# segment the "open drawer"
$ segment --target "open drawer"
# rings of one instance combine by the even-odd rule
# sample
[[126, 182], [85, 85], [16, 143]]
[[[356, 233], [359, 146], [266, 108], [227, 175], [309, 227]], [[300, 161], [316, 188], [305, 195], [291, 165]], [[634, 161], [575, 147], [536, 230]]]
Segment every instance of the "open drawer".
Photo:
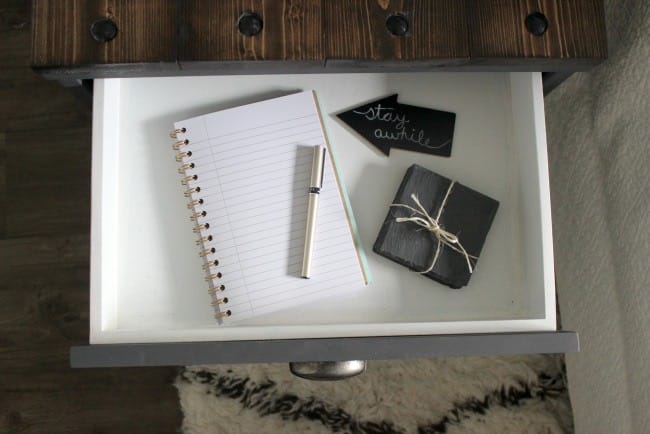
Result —
[[[253, 362], [308, 361], [578, 351], [577, 334], [557, 331], [549, 186], [541, 73], [489, 73], [327, 74], [111, 79], [94, 81], [90, 345], [71, 349], [72, 366], [129, 366]], [[358, 296], [344, 300], [331, 299], [293, 311], [280, 312], [226, 326], [215, 325], [200, 267], [168, 134], [174, 121], [306, 88], [317, 91], [334, 156], [344, 180], [374, 281]], [[406, 169], [415, 162], [500, 200], [500, 207], [483, 250], [477, 271], [466, 288], [451, 290], [372, 253], [371, 247]], [[451, 111], [457, 114], [452, 157], [444, 158], [394, 149], [387, 158], [362, 140], [335, 118], [334, 114], [363, 102], [398, 92], [400, 102]]]

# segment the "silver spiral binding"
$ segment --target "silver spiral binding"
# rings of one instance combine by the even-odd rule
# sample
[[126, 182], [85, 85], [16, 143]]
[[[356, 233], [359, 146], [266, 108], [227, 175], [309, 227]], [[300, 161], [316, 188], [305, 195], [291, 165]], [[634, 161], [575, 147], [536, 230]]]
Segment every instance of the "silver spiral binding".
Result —
[[219, 285], [215, 287], [213, 287], [208, 289], [208, 293], [211, 295], [214, 295], [219, 292], [225, 290], [225, 285]]
[[207, 262], [201, 267], [205, 270], [209, 270], [219, 265], [219, 261], [217, 260], [215, 260], [211, 262]]
[[200, 187], [197, 186], [189, 189], [184, 192], [184, 196], [186, 197], [190, 197], [195, 193], [201, 192], [200, 191]]
[[203, 224], [195, 225], [192, 230], [193, 230], [193, 232], [198, 234], [199, 233], [203, 230], [210, 228], [209, 223], [205, 223]]
[[219, 264], [218, 260], [213, 257], [216, 252], [215, 248], [208, 245], [213, 241], [213, 236], [206, 232], [210, 227], [209, 223], [200, 221], [207, 216], [207, 211], [196, 209], [204, 204], [204, 199], [196, 196], [201, 192], [201, 187], [195, 184], [198, 179], [198, 175], [187, 172], [197, 167], [195, 163], [187, 160], [193, 156], [189, 139], [181, 137], [187, 132], [186, 128], [180, 128], [170, 132], [170, 137], [177, 140], [171, 146], [177, 153], [174, 160], [182, 164], [178, 169], [179, 174], [184, 175], [180, 183], [188, 188], [184, 191], [184, 196], [191, 200], [186, 207], [192, 211], [190, 218], [195, 224], [192, 231], [200, 236], [194, 243], [200, 247], [199, 256], [205, 260], [202, 268], [206, 273], [204, 280], [209, 284], [208, 293], [212, 298], [211, 304], [215, 309], [215, 319], [220, 320], [231, 316], [233, 312], [229, 309], [222, 310], [229, 301], [228, 297], [217, 297], [217, 294], [223, 293], [226, 289], [225, 285], [221, 284], [222, 273], [216, 270]]
[[217, 306], [221, 304], [225, 304], [228, 303], [228, 298], [226, 297], [220, 299], [218, 298], [212, 301], [211, 305], [213, 306]]
[[176, 139], [177, 139], [179, 134], [182, 134], [186, 132], [186, 129], [184, 128], [179, 128], [181, 129], [177, 129], [171, 132], [170, 133], [170, 137]]
[[175, 150], [179, 150], [181, 147], [189, 145], [189, 140], [185, 139], [186, 140], [182, 140], [175, 142], [172, 146], [172, 148]]
[[190, 151], [186, 151], [178, 153], [175, 158], [177, 162], [182, 162], [184, 158], [192, 156], [192, 152]]
[[198, 175], [194, 174], [194, 175], [187, 176], [183, 178], [182, 177], [181, 184], [184, 185], [188, 185], [189, 182], [193, 181], [198, 180]]
[[212, 235], [210, 235], [202, 237], [195, 241], [195, 244], [198, 246], [204, 244], [213, 240], [213, 239]]
[[213, 254], [217, 251], [216, 250], [215, 248], [207, 248], [209, 249], [205, 249], [199, 252], [199, 256], [202, 257], [206, 257], [211, 254]]
[[219, 271], [219, 273], [215, 273], [205, 277], [204, 280], [208, 282], [212, 281], [213, 280], [219, 279], [223, 276], [222, 275]]
[[184, 164], [180, 167], [178, 169], [178, 173], [183, 174], [189, 169], [191, 169], [195, 167], [195, 165], [194, 163], [190, 163], [188, 164]]
[[193, 209], [195, 207], [204, 203], [203, 199], [199, 199], [197, 200], [193, 200], [187, 204], [187, 208], [189, 209]]
[[227, 310], [225, 311], [221, 311], [215, 314], [215, 318], [218, 319], [224, 318], [225, 317], [229, 317], [232, 315], [231, 310]]
[[190, 216], [190, 220], [193, 221], [198, 221], [198, 219], [207, 216], [207, 212], [206, 211], [202, 211], [200, 212], [194, 213], [194, 214]]

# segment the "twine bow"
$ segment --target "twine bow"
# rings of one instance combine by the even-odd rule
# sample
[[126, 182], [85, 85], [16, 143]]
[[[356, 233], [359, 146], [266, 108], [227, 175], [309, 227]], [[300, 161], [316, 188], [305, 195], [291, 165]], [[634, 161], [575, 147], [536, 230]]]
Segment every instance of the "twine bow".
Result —
[[396, 217], [395, 221], [398, 223], [407, 222], [412, 222], [432, 233], [436, 237], [438, 244], [430, 266], [425, 270], [419, 273], [425, 274], [431, 271], [434, 267], [440, 255], [443, 245], [448, 247], [464, 256], [469, 272], [472, 273], [473, 269], [470, 258], [477, 259], [476, 257], [468, 254], [456, 235], [446, 230], [440, 226], [439, 220], [455, 182], [456, 181], [452, 181], [440, 206], [437, 214], [434, 219], [422, 205], [416, 194], [411, 194], [411, 198], [416, 205], [417, 209], [405, 204], [391, 204], [390, 207], [400, 207], [408, 209], [414, 213], [409, 217]]

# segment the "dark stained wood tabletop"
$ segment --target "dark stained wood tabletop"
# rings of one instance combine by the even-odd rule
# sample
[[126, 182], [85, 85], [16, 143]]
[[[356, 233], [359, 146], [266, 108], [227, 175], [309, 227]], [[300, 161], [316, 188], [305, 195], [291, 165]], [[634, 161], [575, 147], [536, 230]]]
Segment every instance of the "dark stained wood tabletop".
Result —
[[[33, 23], [32, 65], [42, 71], [63, 70], [76, 77], [188, 74], [198, 70], [215, 73], [253, 70], [265, 72], [291, 68], [302, 71], [376, 68], [452, 67], [457, 69], [478, 70], [490, 68], [548, 71], [585, 69], [602, 61], [607, 55], [603, 0], [221, 0], [144, 0], [136, 2], [125, 0], [34, 0]], [[90, 26], [98, 19], [109, 19], [117, 30], [114, 39], [99, 43], [91, 35]], [[254, 13], [261, 19], [260, 32], [251, 36], [242, 35], [238, 26], [240, 17], [246, 13]], [[525, 21], [532, 14], [541, 14], [546, 25], [544, 33], [536, 35]], [[396, 35], [389, 31], [388, 20], [398, 15], [406, 24], [405, 33]]]
[[0, 433], [179, 433], [182, 419], [176, 390], [172, 384], [176, 374], [175, 368], [133, 369], [70, 369], [69, 364], [69, 346], [88, 344], [89, 321], [90, 183], [91, 123], [90, 106], [57, 83], [45, 81], [30, 69], [30, 4], [21, 0], [0, 0], [0, 155]]

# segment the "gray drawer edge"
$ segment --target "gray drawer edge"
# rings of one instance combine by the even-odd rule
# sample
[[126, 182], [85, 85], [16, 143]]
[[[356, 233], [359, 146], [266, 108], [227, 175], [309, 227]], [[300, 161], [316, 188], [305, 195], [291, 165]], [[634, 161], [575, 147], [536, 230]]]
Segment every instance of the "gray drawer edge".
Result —
[[70, 363], [73, 368], [145, 366], [174, 366], [208, 364], [298, 362], [388, 359], [428, 358], [445, 356], [496, 355], [546, 353], [563, 353], [579, 351], [578, 334], [571, 331], [537, 332], [443, 335], [334, 338], [237, 341], [123, 344], [102, 344], [71, 347], [70, 352]]

